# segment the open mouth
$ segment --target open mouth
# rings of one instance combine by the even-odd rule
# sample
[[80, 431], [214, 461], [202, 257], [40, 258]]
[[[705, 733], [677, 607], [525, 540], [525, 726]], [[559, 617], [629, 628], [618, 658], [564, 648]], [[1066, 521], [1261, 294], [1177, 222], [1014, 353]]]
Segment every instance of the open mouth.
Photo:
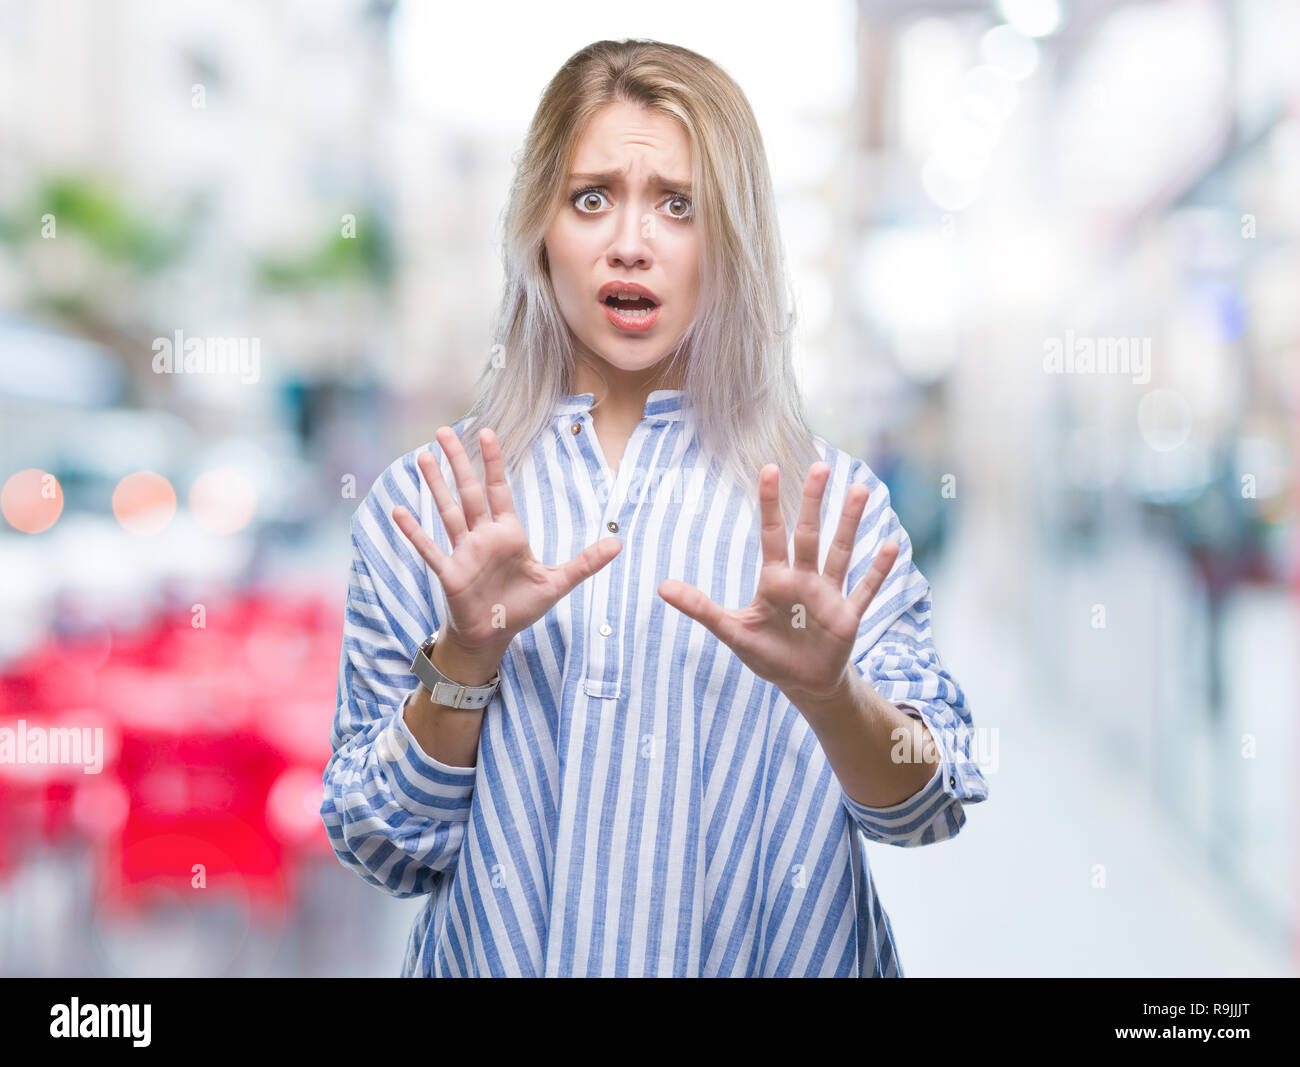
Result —
[[611, 325], [624, 333], [648, 333], [653, 330], [660, 316], [661, 308], [655, 293], [646, 286], [629, 280], [611, 280], [602, 285], [598, 292], [598, 298]]
[[603, 301], [606, 306], [625, 316], [635, 318], [648, 316], [652, 311], [658, 307], [657, 303], [648, 297], [638, 296], [627, 298], [622, 298], [612, 294]]

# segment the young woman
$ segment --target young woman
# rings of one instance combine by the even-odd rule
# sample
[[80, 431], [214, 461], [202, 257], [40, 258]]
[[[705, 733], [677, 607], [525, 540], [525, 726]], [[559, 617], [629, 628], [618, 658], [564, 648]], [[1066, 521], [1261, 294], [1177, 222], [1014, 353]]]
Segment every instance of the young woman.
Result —
[[909, 847], [952, 837], [988, 788], [969, 751], [970, 711], [930, 640], [930, 586], [911, 561], [910, 542], [871, 468], [806, 429], [792, 370], [782, 251], [762, 141], [744, 94], [717, 65], [683, 48], [647, 41], [600, 41], [570, 57], [546, 89], [528, 133], [505, 217], [506, 284], [495, 351], [473, 411], [379, 476], [352, 518], [353, 560], [322, 817], [341, 863], [395, 897], [428, 896], [409, 939], [402, 975], [902, 976], [889, 919], [875, 893], [860, 838]]

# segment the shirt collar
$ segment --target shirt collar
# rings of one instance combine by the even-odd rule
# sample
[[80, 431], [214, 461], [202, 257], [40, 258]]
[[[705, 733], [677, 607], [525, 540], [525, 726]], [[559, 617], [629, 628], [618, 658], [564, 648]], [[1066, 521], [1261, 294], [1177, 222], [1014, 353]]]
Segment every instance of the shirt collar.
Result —
[[[693, 410], [693, 402], [683, 389], [661, 389], [649, 392], [643, 414], [643, 419], [682, 420]], [[592, 392], [578, 394], [568, 394], [563, 396], [556, 407], [556, 416], [569, 416], [590, 411], [596, 398]]]

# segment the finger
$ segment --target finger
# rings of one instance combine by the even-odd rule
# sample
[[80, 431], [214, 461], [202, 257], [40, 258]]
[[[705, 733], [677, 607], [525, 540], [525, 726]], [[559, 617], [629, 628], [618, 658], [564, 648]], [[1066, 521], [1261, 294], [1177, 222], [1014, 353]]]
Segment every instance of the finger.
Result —
[[817, 573], [821, 531], [820, 505], [830, 473], [830, 465], [820, 461], [812, 465], [806, 478], [793, 540], [794, 556], [793, 569]]
[[730, 645], [725, 609], [715, 603], [700, 590], [686, 583], [673, 579], [667, 579], [658, 586], [658, 594], [669, 604], [684, 614], [705, 626], [716, 638]]
[[[459, 506], [442, 476], [440, 463], [432, 451], [425, 450], [417, 458], [417, 463], [429, 487], [453, 549], [457, 546], [467, 531], [466, 522]], [[440, 427], [436, 436], [441, 446], [442, 438], [438, 436], [445, 429], [454, 436], [450, 428]]]
[[835, 535], [829, 548], [823, 573], [824, 577], [838, 589], [842, 589], [856, 539], [857, 532], [869, 494], [865, 485], [854, 483], [849, 486]]
[[399, 505], [392, 510], [392, 517], [401, 531], [430, 566], [441, 581], [444, 567], [448, 557], [422, 528], [419, 523], [409, 510]]
[[618, 538], [606, 537], [589, 546], [568, 562], [556, 568], [560, 575], [562, 591], [556, 599], [563, 599], [579, 584], [608, 564], [621, 551], [622, 543]]
[[779, 508], [779, 468], [774, 464], [766, 464], [759, 473], [759, 489], [762, 557], [764, 566], [771, 563], [788, 564], [787, 530], [784, 518]]
[[498, 439], [493, 431], [486, 429], [481, 436], [485, 470], [485, 479], [488, 502], [494, 519], [506, 514], [514, 514], [512, 495], [505, 473], [504, 462]]
[[473, 471], [468, 455], [454, 432], [448, 428], [447, 434], [439, 438], [450, 461], [459, 494], [460, 506], [464, 513], [467, 526], [469, 530], [490, 519], [483, 491]]
[[860, 582], [849, 599], [859, 620], [880, 588], [898, 556], [899, 548], [897, 543], [890, 541], [884, 544], [869, 570]]

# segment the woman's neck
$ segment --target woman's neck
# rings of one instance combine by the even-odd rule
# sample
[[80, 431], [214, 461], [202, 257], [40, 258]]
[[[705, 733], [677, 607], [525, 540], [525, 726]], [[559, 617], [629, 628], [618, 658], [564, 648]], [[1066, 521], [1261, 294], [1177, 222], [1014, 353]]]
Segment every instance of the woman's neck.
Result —
[[575, 384], [571, 391], [576, 394], [593, 393], [598, 401], [597, 409], [606, 419], [615, 424], [634, 425], [641, 420], [650, 392], [662, 389], [678, 389], [682, 387], [676, 377], [671, 381], [664, 377], [664, 365], [658, 364], [641, 372], [624, 372], [605, 364], [599, 377], [591, 366], [580, 359], [575, 368]]

